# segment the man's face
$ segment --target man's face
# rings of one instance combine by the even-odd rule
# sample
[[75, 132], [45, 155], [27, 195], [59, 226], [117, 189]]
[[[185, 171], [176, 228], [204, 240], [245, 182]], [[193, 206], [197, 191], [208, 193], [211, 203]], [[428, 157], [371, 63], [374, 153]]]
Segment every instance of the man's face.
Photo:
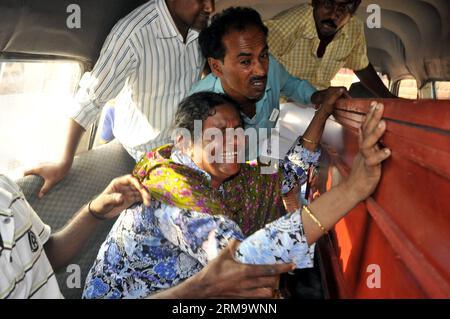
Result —
[[225, 48], [225, 55], [223, 63], [219, 60], [211, 59], [213, 65], [211, 67], [213, 71], [221, 80], [225, 93], [241, 103], [248, 101], [256, 101], [262, 98], [266, 87], [269, 64], [269, 54], [266, 36], [262, 30], [255, 26], [251, 26], [241, 32], [233, 30], [221, 39]]
[[326, 37], [332, 36], [346, 24], [351, 18], [353, 13], [356, 9], [357, 5], [355, 0], [313, 0], [314, 13], [314, 17], [317, 29], [320, 35]]
[[179, 21], [188, 27], [198, 30], [202, 30], [206, 27], [211, 13], [214, 12], [215, 0], [167, 0], [172, 2], [172, 7], [175, 15], [174, 19]]

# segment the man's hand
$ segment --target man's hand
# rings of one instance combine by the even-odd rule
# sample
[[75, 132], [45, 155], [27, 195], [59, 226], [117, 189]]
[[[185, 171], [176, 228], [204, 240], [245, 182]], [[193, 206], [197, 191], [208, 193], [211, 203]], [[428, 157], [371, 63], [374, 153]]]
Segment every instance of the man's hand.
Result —
[[330, 87], [326, 90], [318, 91], [312, 95], [312, 102], [317, 105], [320, 105], [320, 109], [317, 111], [322, 113], [327, 116], [331, 115], [334, 110], [335, 105], [336, 101], [342, 98], [351, 98], [345, 87]]
[[53, 163], [42, 164], [34, 168], [28, 170], [24, 172], [24, 176], [32, 175], [36, 175], [40, 176], [44, 179], [44, 183], [38, 194], [38, 198], [40, 199], [55, 185], [66, 176], [71, 167], [71, 163], [63, 162]]
[[382, 119], [383, 112], [384, 108], [383, 104], [372, 102], [372, 107], [367, 116], [359, 132], [359, 152], [354, 161], [350, 175], [348, 179], [345, 183], [345, 186], [348, 190], [348, 195], [357, 202], [365, 199], [374, 191], [381, 177], [381, 163], [391, 155], [391, 151], [387, 148], [380, 149], [378, 142], [386, 130], [386, 123]]
[[136, 178], [129, 175], [123, 176], [112, 180], [111, 182], [103, 192], [91, 202], [90, 207], [91, 211], [103, 218], [109, 219], [113, 218], [125, 209], [137, 202], [143, 202], [145, 206], [149, 206], [151, 197], [148, 191]]
[[294, 264], [262, 265], [252, 265], [242, 264], [234, 260], [235, 251], [240, 243], [233, 239], [225, 250], [216, 258], [209, 263], [201, 272], [196, 275], [198, 284], [200, 284], [201, 296], [209, 298], [273, 298], [278, 290], [279, 286], [279, 278], [280, 274], [291, 271], [296, 268]]

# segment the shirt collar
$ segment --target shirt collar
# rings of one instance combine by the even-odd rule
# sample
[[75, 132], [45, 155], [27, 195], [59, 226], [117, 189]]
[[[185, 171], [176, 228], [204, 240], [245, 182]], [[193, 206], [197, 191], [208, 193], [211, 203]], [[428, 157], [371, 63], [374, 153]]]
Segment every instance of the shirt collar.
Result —
[[[156, 0], [156, 7], [159, 14], [160, 19], [158, 21], [159, 26], [158, 31], [158, 38], [162, 38], [162, 39], [178, 37], [182, 40], [182, 37], [178, 30], [165, 1], [163, 0]], [[200, 32], [190, 29], [187, 36], [186, 43], [188, 43], [198, 38]]]

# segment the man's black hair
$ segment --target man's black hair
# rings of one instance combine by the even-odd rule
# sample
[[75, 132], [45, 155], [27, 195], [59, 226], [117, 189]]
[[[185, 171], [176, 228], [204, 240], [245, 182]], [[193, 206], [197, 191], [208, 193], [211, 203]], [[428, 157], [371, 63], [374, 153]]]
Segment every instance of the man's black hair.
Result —
[[268, 30], [264, 24], [259, 13], [254, 9], [246, 7], [231, 7], [217, 14], [212, 17], [211, 25], [201, 31], [199, 38], [199, 42], [201, 49], [203, 55], [207, 58], [211, 57], [223, 61], [225, 56], [225, 48], [222, 40], [225, 35], [233, 31], [241, 32], [252, 26], [259, 27], [267, 38]]

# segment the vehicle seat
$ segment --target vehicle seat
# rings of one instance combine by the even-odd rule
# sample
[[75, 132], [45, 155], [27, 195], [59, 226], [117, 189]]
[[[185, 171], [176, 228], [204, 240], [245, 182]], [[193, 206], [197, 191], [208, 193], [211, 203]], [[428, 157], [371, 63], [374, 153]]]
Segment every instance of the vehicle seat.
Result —
[[[130, 173], [135, 164], [134, 160], [129, 156], [120, 143], [115, 141], [77, 156], [68, 175], [40, 200], [37, 198], [37, 194], [43, 183], [43, 179], [39, 176], [27, 176], [16, 181], [30, 204], [45, 223], [51, 226], [53, 233], [62, 228], [80, 208], [106, 187], [113, 178]], [[84, 247], [82, 251], [70, 264], [78, 264], [81, 270], [80, 287], [69, 289], [69, 285], [73, 286], [74, 280], [74, 271], [68, 272], [66, 266], [56, 272], [57, 278], [61, 291], [65, 298], [80, 298], [87, 274], [94, 261], [100, 246], [106, 237], [114, 222], [113, 220], [104, 222], [99, 226]]]

